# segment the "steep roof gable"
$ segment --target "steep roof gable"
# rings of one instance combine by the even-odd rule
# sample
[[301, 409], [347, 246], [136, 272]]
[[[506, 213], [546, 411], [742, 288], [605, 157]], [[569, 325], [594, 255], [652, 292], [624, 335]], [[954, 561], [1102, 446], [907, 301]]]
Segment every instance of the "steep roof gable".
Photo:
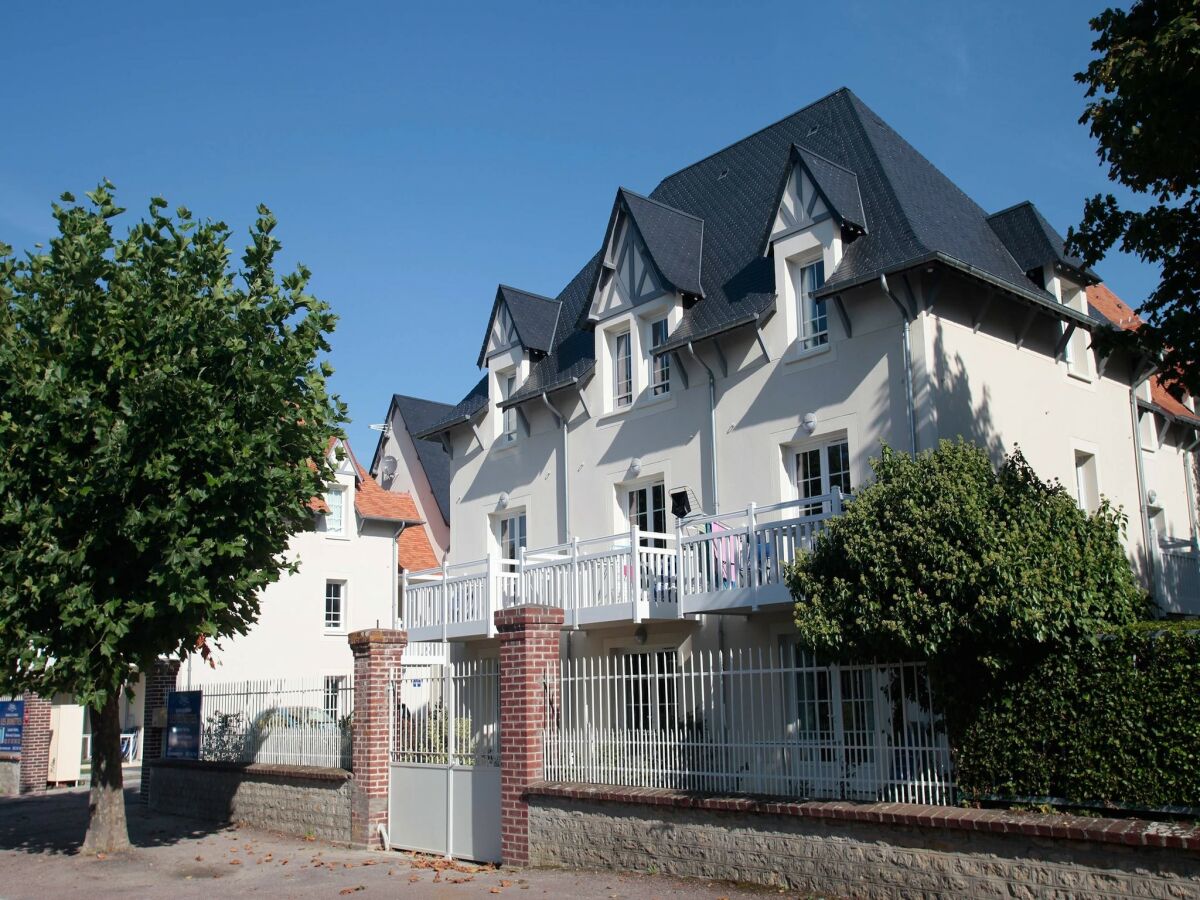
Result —
[[1043, 216], [1033, 203], [1025, 201], [989, 216], [987, 222], [1004, 244], [1019, 266], [1025, 271], [1047, 265], [1057, 264], [1068, 268], [1082, 275], [1086, 280], [1095, 281], [1099, 280], [1094, 274], [1086, 270], [1082, 260], [1065, 254], [1064, 240]]
[[477, 367], [483, 367], [489, 354], [489, 344], [494, 349], [504, 346], [509, 346], [514, 338], [526, 350], [546, 353], [552, 346], [560, 309], [556, 300], [501, 284], [498, 289], [477, 363]]
[[623, 188], [619, 192], [619, 201], [623, 201], [656, 267], [667, 283], [680, 292], [702, 297], [704, 293], [701, 280], [704, 222], [697, 217]]
[[453, 405], [397, 394], [393, 398], [393, 403], [413, 441], [417, 456], [444, 521], [448, 523], [450, 514], [450, 460], [445, 448], [439, 441], [419, 438], [418, 434], [447, 416], [454, 409]]

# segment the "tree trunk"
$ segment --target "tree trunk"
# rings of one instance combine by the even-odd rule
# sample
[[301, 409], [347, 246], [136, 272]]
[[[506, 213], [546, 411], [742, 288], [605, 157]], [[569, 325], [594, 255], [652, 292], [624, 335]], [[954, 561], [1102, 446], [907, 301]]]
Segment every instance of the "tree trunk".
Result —
[[118, 852], [130, 848], [125, 813], [121, 749], [120, 742], [119, 693], [111, 693], [101, 709], [89, 708], [92, 727], [91, 758], [91, 783], [89, 803], [89, 822], [82, 852], [89, 854]]

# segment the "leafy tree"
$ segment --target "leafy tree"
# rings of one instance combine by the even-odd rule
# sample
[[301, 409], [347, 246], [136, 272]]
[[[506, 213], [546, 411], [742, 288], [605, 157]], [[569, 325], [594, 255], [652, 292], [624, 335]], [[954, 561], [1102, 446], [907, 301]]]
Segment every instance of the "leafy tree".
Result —
[[884, 445], [880, 458], [872, 461], [875, 478], [818, 537], [812, 552], [798, 559], [787, 571], [788, 586], [796, 600], [796, 622], [803, 641], [828, 656], [927, 660], [958, 677], [1002, 672], [1040, 652], [1092, 638], [1103, 626], [1135, 621], [1145, 605], [1119, 538], [1125, 517], [1106, 502], [1092, 515], [1082, 511], [1061, 484], [1040, 481], [1018, 450], [1007, 456], [998, 471], [982, 448], [961, 441], [942, 444], [913, 458]]
[[1097, 151], [1112, 180], [1127, 187], [1145, 206], [1140, 209], [1124, 208], [1111, 193], [1086, 200], [1082, 225], [1068, 232], [1068, 247], [1092, 266], [1114, 245], [1162, 268], [1159, 284], [1139, 310], [1147, 323], [1135, 333], [1117, 331], [1108, 335], [1105, 343], [1160, 357], [1166, 382], [1200, 396], [1200, 308], [1196, 286], [1200, 281], [1200, 118], [1200, 2], [1196, 0], [1139, 0], [1126, 11], [1108, 8], [1090, 22], [1098, 36], [1092, 46], [1098, 55], [1075, 79], [1085, 85], [1089, 101], [1081, 118], [1099, 144]]
[[333, 476], [324, 447], [345, 417], [342, 403], [326, 391], [329, 364], [318, 361], [336, 320], [325, 304], [308, 295], [306, 268], [276, 279], [275, 218], [262, 206], [238, 273], [230, 270], [229, 229], [223, 222], [198, 221], [183, 207], [172, 217], [159, 197], [123, 238], [114, 235], [113, 220], [122, 213], [106, 181], [81, 206], [67, 193], [52, 207], [59, 231], [48, 247], [18, 258], [0, 246], [0, 497], [0, 690], [72, 694], [89, 709], [94, 732], [88, 852], [128, 847], [120, 762], [119, 694], [161, 657], [207, 646], [205, 641], [245, 632], [259, 614], [259, 591], [281, 575], [289, 536], [314, 524], [308, 503]]

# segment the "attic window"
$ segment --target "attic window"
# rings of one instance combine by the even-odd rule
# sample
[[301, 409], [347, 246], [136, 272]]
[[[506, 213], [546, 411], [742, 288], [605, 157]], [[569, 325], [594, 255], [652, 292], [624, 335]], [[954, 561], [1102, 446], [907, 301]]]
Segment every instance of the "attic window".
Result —
[[728, 174], [728, 169], [722, 169], [718, 176], [718, 180], [722, 180], [726, 178]]
[[819, 124], [813, 124], [807, 133], [807, 136], [810, 137], [814, 135], [818, 132], [820, 127]]

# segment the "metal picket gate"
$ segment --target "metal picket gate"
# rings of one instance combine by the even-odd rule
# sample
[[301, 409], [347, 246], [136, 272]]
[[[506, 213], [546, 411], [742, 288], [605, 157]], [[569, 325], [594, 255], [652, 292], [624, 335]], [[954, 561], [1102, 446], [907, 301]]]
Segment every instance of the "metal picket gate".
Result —
[[484, 862], [499, 862], [501, 853], [499, 707], [499, 672], [497, 660], [475, 660], [443, 664], [404, 664], [389, 682], [390, 734], [389, 813], [388, 839], [390, 848], [427, 852]]

